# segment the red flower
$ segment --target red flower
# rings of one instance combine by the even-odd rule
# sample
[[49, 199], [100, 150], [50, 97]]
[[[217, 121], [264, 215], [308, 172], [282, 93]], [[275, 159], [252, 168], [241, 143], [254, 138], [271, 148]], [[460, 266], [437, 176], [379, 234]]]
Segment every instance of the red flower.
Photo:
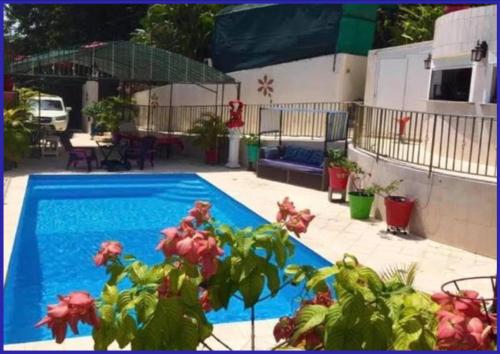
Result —
[[279, 209], [279, 210], [276, 217], [277, 221], [280, 222], [285, 221], [288, 217], [288, 216], [297, 214], [297, 212], [295, 208], [294, 203], [289, 200], [289, 197], [285, 197], [283, 201], [281, 203], [277, 202]]
[[196, 221], [198, 225], [202, 225], [205, 221], [209, 221], [211, 217], [210, 212], [211, 204], [208, 202], [201, 201], [197, 201], [195, 204], [194, 208], [193, 208], [189, 211], [189, 215], [195, 218]]
[[52, 330], [52, 334], [56, 339], [56, 343], [62, 343], [65, 338], [67, 330], [67, 325], [69, 325], [74, 334], [78, 334], [78, 322], [81, 321], [94, 327], [98, 328], [100, 324], [100, 320], [97, 314], [94, 300], [88, 292], [78, 291], [80, 292], [74, 292], [66, 296], [59, 296], [60, 302], [55, 305], [49, 305], [47, 316], [35, 325], [36, 328], [46, 325]]
[[295, 328], [295, 319], [290, 317], [281, 317], [278, 322], [275, 326], [273, 332], [274, 337], [276, 341], [277, 342], [278, 342], [283, 339], [287, 340], [293, 335]]
[[117, 258], [122, 252], [122, 246], [119, 242], [115, 241], [107, 241], [102, 243], [100, 249], [94, 258], [94, 261], [97, 266], [105, 265], [109, 259]]
[[301, 233], [307, 232], [308, 224], [313, 220], [315, 216], [310, 213], [309, 209], [305, 209], [292, 216], [286, 221], [285, 225], [289, 231], [294, 232], [299, 238]]
[[201, 267], [201, 273], [204, 279], [208, 279], [216, 273], [218, 265], [218, 257], [223, 255], [223, 250], [217, 244], [215, 237], [207, 231], [203, 230], [196, 230], [193, 224], [195, 220], [199, 225], [210, 219], [209, 210], [211, 206], [209, 202], [201, 202], [197, 201], [193, 209], [190, 210], [190, 215], [183, 219], [179, 228], [168, 228], [162, 231], [165, 237], [158, 245], [155, 249], [163, 251], [166, 257], [176, 255], [181, 257], [190, 263]]

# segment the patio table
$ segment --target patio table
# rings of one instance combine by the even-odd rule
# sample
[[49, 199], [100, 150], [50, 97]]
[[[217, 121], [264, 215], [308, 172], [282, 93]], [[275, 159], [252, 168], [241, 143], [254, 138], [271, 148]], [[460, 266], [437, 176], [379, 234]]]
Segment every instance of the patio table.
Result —
[[124, 148], [126, 148], [122, 145], [113, 143], [111, 140], [97, 140], [95, 141], [97, 145], [97, 146], [103, 157], [103, 160], [101, 160], [101, 165], [105, 165], [111, 161], [112, 161], [111, 158], [114, 153], [118, 154], [120, 158], [120, 162], [125, 160]]

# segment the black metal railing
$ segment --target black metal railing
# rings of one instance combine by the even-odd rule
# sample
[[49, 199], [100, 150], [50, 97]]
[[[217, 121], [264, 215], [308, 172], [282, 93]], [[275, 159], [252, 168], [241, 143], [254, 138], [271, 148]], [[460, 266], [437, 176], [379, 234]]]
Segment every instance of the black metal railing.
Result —
[[357, 147], [375, 154], [377, 158], [385, 157], [427, 167], [430, 173], [433, 169], [438, 169], [481, 176], [496, 177], [497, 173], [497, 157], [496, 153], [497, 139], [496, 133], [497, 125], [496, 117], [453, 115], [408, 111], [366, 106], [357, 106], [355, 110], [355, 122], [356, 122], [354, 143]]
[[[316, 103], [295, 103], [266, 105], [252, 104], [244, 106], [243, 117], [245, 124], [243, 128], [243, 134], [258, 134], [259, 124], [259, 111], [261, 107], [277, 106], [287, 108], [295, 108], [300, 109], [298, 112], [288, 111], [283, 113], [283, 117], [282, 136], [294, 137], [323, 138], [325, 133], [324, 118], [324, 114], [313, 111], [328, 110], [345, 111], [349, 109], [351, 103], [331, 102], [318, 102]], [[157, 107], [140, 105], [138, 111], [137, 124], [139, 128], [154, 131], [160, 131], [180, 133], [186, 133], [191, 128], [197, 120], [201, 118], [203, 113], [214, 113], [220, 115], [224, 121], [228, 121], [230, 117], [228, 106], [213, 105], [201, 106], [159, 106]]]
[[[331, 110], [336, 111], [348, 111], [350, 126], [354, 126], [349, 131], [349, 136], [356, 147], [375, 154], [377, 158], [385, 157], [426, 167], [431, 172], [436, 169], [481, 176], [497, 177], [497, 137], [496, 133], [497, 125], [496, 117], [438, 114], [373, 107], [351, 102], [317, 102], [315, 103], [292, 103], [271, 105], [287, 108], [297, 109], [297, 111], [290, 110], [283, 113], [282, 136], [287, 137], [321, 138], [325, 136], [324, 114], [315, 111]], [[186, 133], [203, 114], [210, 112], [220, 115], [224, 121], [230, 120], [229, 108], [225, 106], [208, 105], [206, 106], [138, 106], [139, 112], [136, 122], [139, 128], [146, 130], [180, 133]], [[249, 104], [244, 107], [243, 118], [245, 122], [243, 134], [258, 134], [259, 124], [259, 109], [270, 105]]]

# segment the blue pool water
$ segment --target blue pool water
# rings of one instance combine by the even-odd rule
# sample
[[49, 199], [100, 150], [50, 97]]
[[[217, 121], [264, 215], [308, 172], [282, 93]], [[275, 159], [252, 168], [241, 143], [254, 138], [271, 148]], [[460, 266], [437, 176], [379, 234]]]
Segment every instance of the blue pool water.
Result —
[[[120, 241], [124, 246], [124, 254], [132, 254], [149, 264], [160, 262], [163, 258], [163, 254], [154, 250], [161, 237], [159, 231], [168, 226], [175, 226], [191, 207], [195, 200], [208, 200], [213, 204], [212, 215], [219, 221], [236, 227], [257, 226], [267, 221], [256, 214], [195, 174], [157, 174], [153, 175], [73, 175], [69, 176], [35, 175], [30, 177], [7, 277], [4, 300], [4, 344], [51, 339], [51, 333], [47, 328], [35, 329], [33, 325], [44, 316], [47, 304], [57, 303], [57, 294], [65, 294], [77, 290], [88, 290], [93, 296], [98, 296], [107, 277], [103, 268], [95, 267], [92, 258], [102, 241], [111, 239]], [[297, 306], [297, 299], [303, 289], [299, 287], [287, 286], [274, 298], [264, 301], [256, 306], [256, 319], [277, 318], [292, 312]], [[233, 298], [228, 309], [209, 313], [209, 319], [214, 323], [250, 320], [249, 311], [244, 311], [240, 300]], [[325, 266], [330, 263], [300, 243], [295, 241], [297, 251], [289, 263]], [[89, 335], [91, 330], [87, 325], [80, 325], [80, 335]]]

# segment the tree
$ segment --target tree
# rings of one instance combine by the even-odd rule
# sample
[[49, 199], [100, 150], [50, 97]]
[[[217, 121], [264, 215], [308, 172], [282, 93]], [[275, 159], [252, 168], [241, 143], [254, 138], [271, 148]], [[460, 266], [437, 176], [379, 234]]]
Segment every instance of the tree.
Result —
[[391, 46], [401, 45], [418, 42], [432, 40], [434, 32], [434, 21], [444, 13], [444, 5], [398, 5], [396, 6], [387, 6], [379, 8], [375, 44], [375, 48], [379, 48]]
[[126, 40], [130, 39], [130, 34], [139, 24], [140, 19], [144, 16], [148, 8], [148, 5], [98, 5], [94, 4], [88, 5], [37, 5], [11, 4], [5, 6], [5, 15], [4, 34], [6, 42], [16, 54], [31, 54], [46, 51], [51, 49], [64, 47], [97, 41]]
[[179, 53], [196, 60], [201, 60], [206, 57], [210, 57], [210, 46], [215, 20], [216, 13], [222, 9], [225, 5], [185, 4], [157, 4], [149, 7], [146, 15], [141, 22], [141, 28], [136, 29], [132, 37], [134, 41]]

